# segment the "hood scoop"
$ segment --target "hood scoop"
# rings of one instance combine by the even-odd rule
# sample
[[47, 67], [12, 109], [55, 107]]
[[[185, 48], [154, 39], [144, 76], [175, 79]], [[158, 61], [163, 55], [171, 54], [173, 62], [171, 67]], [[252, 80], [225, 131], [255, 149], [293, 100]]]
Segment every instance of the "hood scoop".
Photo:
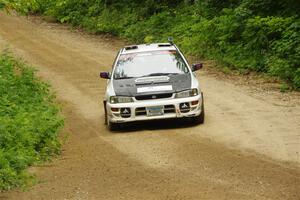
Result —
[[157, 83], [168, 83], [170, 78], [167, 76], [152, 76], [150, 77], [146, 77], [138, 78], [135, 80], [135, 84], [138, 85], [152, 84]]

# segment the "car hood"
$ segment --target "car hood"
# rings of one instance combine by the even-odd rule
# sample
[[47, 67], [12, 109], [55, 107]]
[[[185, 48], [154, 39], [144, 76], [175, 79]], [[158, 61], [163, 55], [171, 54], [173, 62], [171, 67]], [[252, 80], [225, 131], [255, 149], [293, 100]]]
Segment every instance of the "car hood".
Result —
[[141, 78], [121, 79], [120, 80], [114, 79], [113, 81], [113, 85], [116, 96], [130, 96], [134, 97], [136, 96], [153, 94], [170, 93], [179, 92], [185, 90], [191, 89], [191, 74], [180, 74], [176, 75], [162, 76], [140, 77]]

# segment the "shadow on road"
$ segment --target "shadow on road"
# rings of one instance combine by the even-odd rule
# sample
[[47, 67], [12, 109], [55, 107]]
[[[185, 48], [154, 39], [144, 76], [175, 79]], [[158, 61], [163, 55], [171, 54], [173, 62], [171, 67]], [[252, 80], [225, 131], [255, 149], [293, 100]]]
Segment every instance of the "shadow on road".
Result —
[[116, 131], [112, 131], [112, 133], [116, 134], [121, 133], [125, 133], [141, 131], [146, 130], [164, 130], [171, 129], [169, 130], [176, 129], [180, 129], [198, 126], [198, 125], [193, 122], [192, 120], [188, 119], [166, 119], [162, 120], [144, 121], [143, 121], [127, 123], [125, 124], [120, 124], [120, 125]]

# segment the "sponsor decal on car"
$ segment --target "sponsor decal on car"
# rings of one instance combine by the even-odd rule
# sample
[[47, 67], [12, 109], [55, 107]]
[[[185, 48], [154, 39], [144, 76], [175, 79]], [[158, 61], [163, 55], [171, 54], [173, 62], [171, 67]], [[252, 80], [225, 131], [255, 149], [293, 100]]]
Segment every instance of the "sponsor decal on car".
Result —
[[137, 93], [153, 92], [164, 91], [172, 91], [173, 89], [172, 85], [166, 85], [162, 86], [153, 86], [141, 87], [137, 88]]

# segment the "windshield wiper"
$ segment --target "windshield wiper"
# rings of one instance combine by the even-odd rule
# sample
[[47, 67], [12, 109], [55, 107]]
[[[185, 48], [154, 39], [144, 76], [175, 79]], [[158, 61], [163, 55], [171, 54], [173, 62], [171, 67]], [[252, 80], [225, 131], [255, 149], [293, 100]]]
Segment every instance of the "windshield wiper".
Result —
[[115, 78], [115, 80], [128, 79], [135, 78], [133, 77], [117, 77], [119, 78]]
[[176, 75], [179, 73], [150, 73], [152, 74], [145, 75], [142, 77], [155, 76], [163, 76], [172, 75]]

